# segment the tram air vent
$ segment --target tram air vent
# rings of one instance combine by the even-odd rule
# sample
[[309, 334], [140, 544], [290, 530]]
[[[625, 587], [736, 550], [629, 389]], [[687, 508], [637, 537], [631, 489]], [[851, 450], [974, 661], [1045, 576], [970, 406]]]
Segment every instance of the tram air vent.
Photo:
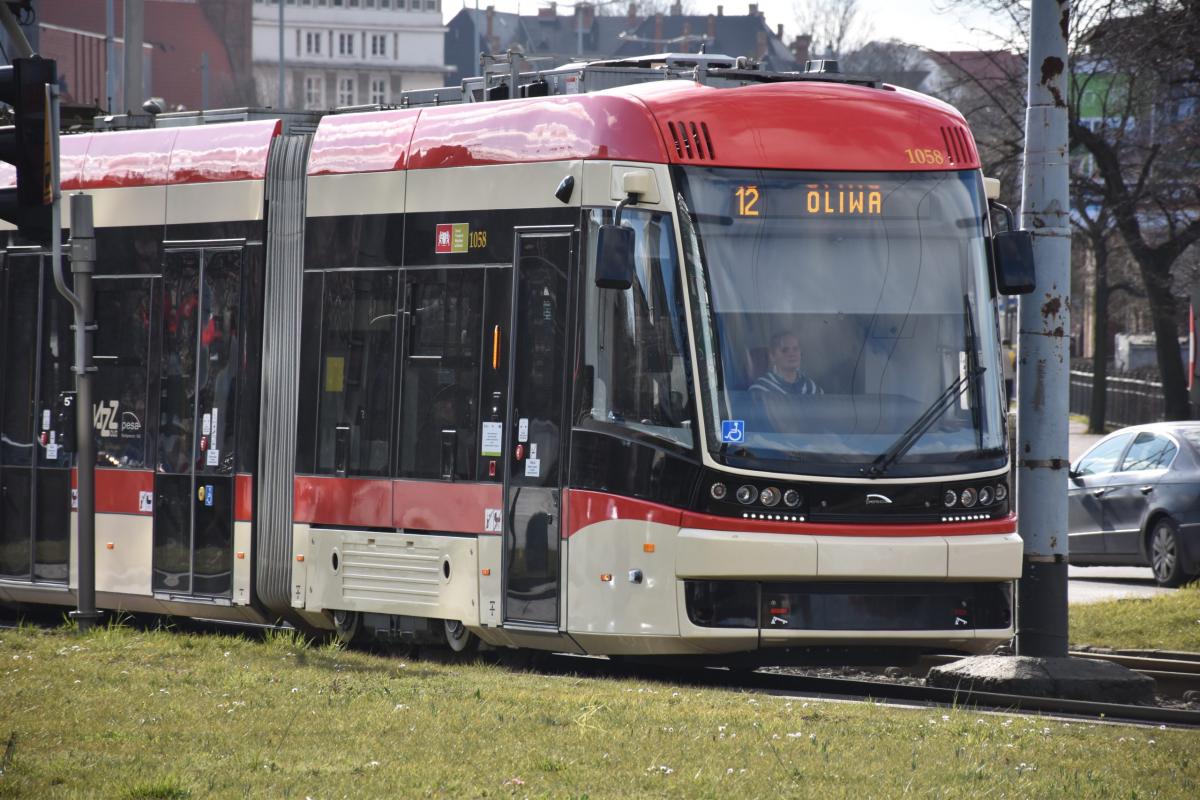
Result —
[[973, 163], [977, 160], [970, 135], [960, 126], [942, 126], [941, 131], [948, 156], [951, 164], [962, 164]]
[[682, 121], [669, 121], [667, 125], [677, 157], [687, 160], [715, 160], [715, 153], [707, 126], [704, 122], [699, 123]]

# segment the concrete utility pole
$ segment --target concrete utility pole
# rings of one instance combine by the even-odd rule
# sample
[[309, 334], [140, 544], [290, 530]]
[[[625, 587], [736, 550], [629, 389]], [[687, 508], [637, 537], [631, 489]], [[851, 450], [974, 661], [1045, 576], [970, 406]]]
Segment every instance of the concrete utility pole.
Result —
[[106, 0], [106, 26], [105, 49], [106, 77], [106, 103], [105, 110], [110, 114], [115, 113], [116, 99], [115, 37], [115, 15], [114, 6], [115, 0]]
[[47, 83], [45, 92], [51, 125], [50, 134], [51, 191], [53, 200], [50, 231], [52, 272], [57, 290], [74, 309], [74, 345], [76, 386], [75, 407], [78, 497], [77, 512], [77, 610], [72, 613], [82, 633], [90, 630], [99, 618], [95, 594], [95, 452], [92, 409], [92, 342], [95, 329], [93, 294], [91, 280], [96, 258], [91, 197], [82, 193], [71, 196], [71, 260], [74, 287], [68, 288], [63, 277], [62, 258], [59, 131], [60, 127], [59, 86]]
[[279, 76], [278, 101], [277, 110], [282, 111], [285, 107], [285, 28], [284, 24], [285, 6], [284, 2], [279, 2], [278, 6], [279, 12], [278, 34], [279, 50]]
[[1036, 272], [1036, 290], [1020, 299], [1017, 458], [1017, 505], [1020, 535], [1024, 541], [1024, 569], [1018, 588], [1017, 654], [1041, 657], [1066, 657], [1068, 644], [1067, 601], [1067, 533], [1069, 325], [1071, 232], [1068, 170], [1067, 45], [1070, 0], [1032, 0], [1023, 193], [1021, 212], [1022, 227], [1032, 232]]
[[125, 43], [124, 56], [124, 107], [127, 112], [136, 115], [143, 113], [141, 106], [144, 99], [142, 54], [144, 34], [144, 0], [125, 0], [124, 9], [124, 39]]

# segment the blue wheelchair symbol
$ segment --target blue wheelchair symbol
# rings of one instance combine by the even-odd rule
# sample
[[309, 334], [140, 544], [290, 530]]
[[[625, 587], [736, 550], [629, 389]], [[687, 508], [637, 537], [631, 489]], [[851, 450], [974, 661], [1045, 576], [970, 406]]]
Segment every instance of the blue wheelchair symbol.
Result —
[[214, 506], [214, 493], [212, 485], [206, 485], [205, 501], [205, 506], [210, 507]]
[[722, 428], [721, 435], [723, 443], [743, 443], [745, 440], [745, 429], [744, 420], [722, 420]]

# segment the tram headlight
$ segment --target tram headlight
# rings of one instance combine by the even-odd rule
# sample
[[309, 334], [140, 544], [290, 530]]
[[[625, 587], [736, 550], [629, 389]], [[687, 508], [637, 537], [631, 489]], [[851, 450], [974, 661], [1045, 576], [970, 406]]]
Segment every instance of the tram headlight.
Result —
[[712, 498], [719, 501], [724, 499], [727, 495], [727, 488], [725, 484], [721, 482], [715, 482], [710, 488], [710, 494]]
[[771, 507], [775, 506], [780, 502], [782, 495], [781, 491], [775, 487], [768, 487], [763, 489], [760, 495], [760, 501], [764, 506]]
[[975, 489], [969, 487], [961, 491], [960, 500], [963, 507], [967, 508], [971, 508], [975, 506], [977, 501], [977, 494]]
[[1008, 488], [1005, 482], [1000, 482], [996, 484], [994, 491], [994, 496], [996, 501], [1004, 501], [1008, 496]]
[[750, 485], [743, 485], [738, 488], [736, 495], [739, 502], [746, 505], [752, 504], [758, 498], [758, 492], [754, 486]]
[[945, 507], [950, 508], [955, 506], [958, 501], [958, 495], [956, 491], [952, 489], [947, 489], [944, 494], [943, 499]]
[[994, 497], [992, 488], [988, 486], [983, 486], [978, 491], [978, 501], [979, 505], [984, 506], [990, 505], [993, 501]]
[[782, 500], [785, 505], [790, 508], [794, 508], [800, 505], [802, 498], [798, 491], [794, 489], [789, 489], [784, 492]]

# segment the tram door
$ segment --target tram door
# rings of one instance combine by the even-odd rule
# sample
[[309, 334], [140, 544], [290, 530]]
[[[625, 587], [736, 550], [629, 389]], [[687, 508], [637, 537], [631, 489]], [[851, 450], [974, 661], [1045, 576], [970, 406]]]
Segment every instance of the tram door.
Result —
[[569, 230], [518, 231], [515, 248], [510, 359], [511, 372], [506, 465], [504, 544], [505, 548], [505, 622], [553, 625], [559, 620], [561, 488], [565, 465], [564, 430], [568, 297], [568, 268], [572, 255], [572, 234]]
[[240, 248], [167, 250], [164, 256], [162, 287], [163, 303], [160, 412], [154, 511], [153, 586], [155, 593], [220, 600], [231, 596], [232, 584], [237, 388], [239, 368], [242, 254]]
[[69, 565], [72, 454], [62, 445], [63, 423], [54, 412], [60, 393], [74, 389], [72, 332], [73, 310], [55, 289], [48, 258], [38, 253], [6, 254], [0, 262], [0, 579], [67, 584]]

